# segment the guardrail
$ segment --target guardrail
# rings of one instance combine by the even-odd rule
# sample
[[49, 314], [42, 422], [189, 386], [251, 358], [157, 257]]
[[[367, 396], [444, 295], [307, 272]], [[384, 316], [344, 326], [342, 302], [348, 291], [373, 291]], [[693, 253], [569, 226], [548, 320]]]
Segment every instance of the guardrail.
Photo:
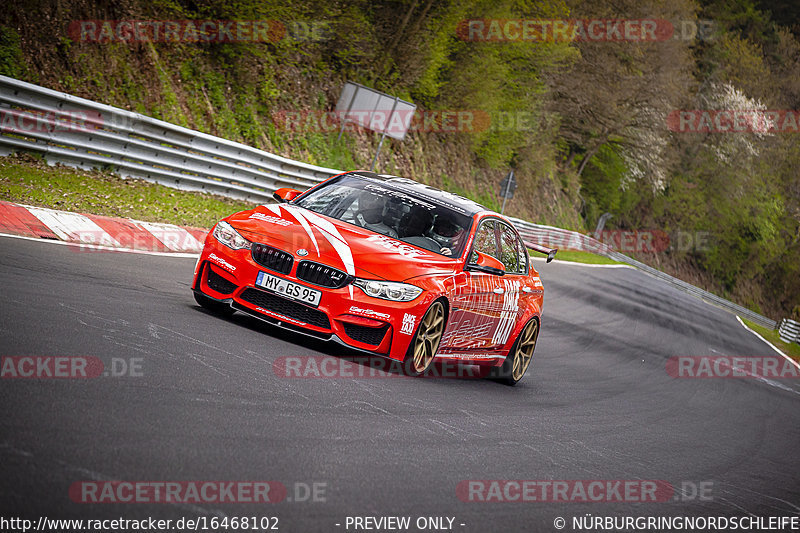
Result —
[[800, 323], [793, 320], [784, 318], [781, 322], [779, 333], [780, 339], [784, 342], [788, 343], [795, 342], [800, 343]]
[[341, 171], [301, 163], [241, 144], [195, 131], [139, 114], [56, 91], [0, 75], [0, 109], [3, 113], [3, 123], [0, 129], [0, 148], [6, 155], [19, 150], [41, 153], [49, 163], [61, 163], [82, 168], [102, 167], [111, 168], [121, 176], [143, 179], [182, 189], [202, 191], [248, 200], [262, 201], [269, 198], [276, 188], [284, 187], [307, 188]]
[[[284, 186], [304, 189], [343, 171], [298, 162], [241, 144], [195, 131], [139, 114], [70, 95], [0, 75], [0, 111], [4, 115], [0, 132], [0, 154], [27, 151], [39, 152], [50, 162], [85, 168], [109, 167], [121, 176], [139, 178], [182, 189], [203, 191], [253, 201], [269, 200], [273, 191]], [[775, 329], [775, 321], [689, 284], [615, 251], [607, 245], [583, 234], [550, 226], [538, 225], [518, 219], [511, 219], [526, 240], [544, 245], [590, 251], [638, 268], [685, 291], [771, 329]]]

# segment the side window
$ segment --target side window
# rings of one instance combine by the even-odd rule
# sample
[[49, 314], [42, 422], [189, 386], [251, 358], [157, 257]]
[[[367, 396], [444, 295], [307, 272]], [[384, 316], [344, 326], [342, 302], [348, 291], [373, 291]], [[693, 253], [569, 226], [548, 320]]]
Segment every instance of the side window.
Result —
[[474, 251], [469, 261], [473, 262], [477, 261], [477, 256], [474, 252], [480, 252], [499, 259], [497, 251], [495, 232], [495, 223], [492, 219], [482, 222], [476, 234], [474, 247]]
[[529, 271], [529, 266], [528, 259], [527, 248], [520, 238], [518, 236], [517, 240], [517, 244], [519, 252], [519, 258], [521, 270], [520, 273], [523, 274], [528, 275]]
[[502, 250], [500, 259], [508, 273], [525, 273], [527, 265], [525, 250], [516, 233], [512, 228], [505, 224], [499, 223], [499, 225], [502, 229], [501, 240], [501, 244]]

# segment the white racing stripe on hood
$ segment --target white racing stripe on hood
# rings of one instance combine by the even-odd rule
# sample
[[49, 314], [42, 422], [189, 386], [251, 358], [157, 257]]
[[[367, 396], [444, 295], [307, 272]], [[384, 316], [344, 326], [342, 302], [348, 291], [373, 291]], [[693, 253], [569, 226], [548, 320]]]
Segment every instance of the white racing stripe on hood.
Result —
[[279, 205], [273, 204], [265, 204], [261, 206], [265, 208], [266, 208], [273, 212], [276, 215], [280, 217], [281, 215], [280, 209]]
[[[317, 241], [314, 234], [312, 229], [303, 214], [296, 206], [283, 206], [302, 226], [313, 243], [318, 257], [321, 256]], [[275, 206], [279, 208], [280, 210], [280, 206]]]
[[[333, 224], [316, 214], [307, 210], [300, 212], [296, 206], [284, 206], [288, 210], [301, 222], [305, 216], [331, 245], [335, 250], [344, 264], [345, 269], [349, 275], [354, 276], [355, 272], [354, 262], [351, 250], [348, 244]], [[353, 296], [353, 286], [348, 284], [351, 299]], [[318, 255], [320, 251], [317, 249]]]
[[339, 255], [343, 263], [348, 274], [355, 275], [354, 262], [349, 245], [341, 235], [333, 224], [314, 213], [308, 211], [303, 214], [322, 234], [334, 248]]

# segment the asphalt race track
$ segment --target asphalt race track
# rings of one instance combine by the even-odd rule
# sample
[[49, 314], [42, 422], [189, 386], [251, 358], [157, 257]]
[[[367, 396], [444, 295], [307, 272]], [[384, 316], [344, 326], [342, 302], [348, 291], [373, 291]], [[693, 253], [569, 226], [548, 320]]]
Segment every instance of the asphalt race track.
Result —
[[[75, 247], [1, 237], [0, 246], [0, 356], [90, 356], [138, 361], [142, 375], [91, 379], [0, 379], [3, 416], [0, 422], [0, 515], [59, 518], [173, 518], [201, 516], [278, 516], [280, 531], [345, 531], [346, 516], [455, 516], [454, 531], [555, 531], [553, 521], [581, 515], [656, 516], [797, 516], [800, 512], [800, 385], [797, 379], [675, 379], [665, 372], [668, 357], [684, 355], [776, 356], [768, 346], [739, 325], [735, 317], [633, 269], [536, 262], [545, 287], [543, 326], [534, 360], [525, 379], [514, 389], [489, 380], [392, 377], [289, 379], [275, 372], [273, 362], [281, 356], [355, 355], [339, 347], [277, 329], [242, 314], [224, 320], [197, 307], [189, 289], [194, 259], [123, 253], [81, 252]], [[289, 489], [288, 499], [276, 504], [77, 504], [68, 497], [71, 483], [87, 480], [173, 481], [198, 480], [279, 481]], [[679, 489], [669, 502], [472, 502], [460, 500], [455, 489], [462, 480], [666, 480]], [[317, 501], [295, 501], [295, 483], [325, 487]]]

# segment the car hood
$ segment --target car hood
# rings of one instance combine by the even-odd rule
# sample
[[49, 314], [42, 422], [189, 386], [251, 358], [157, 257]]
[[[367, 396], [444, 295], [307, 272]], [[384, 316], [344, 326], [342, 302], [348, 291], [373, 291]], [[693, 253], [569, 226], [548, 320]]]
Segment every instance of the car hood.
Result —
[[[459, 263], [458, 259], [449, 258], [345, 222], [337, 220], [291, 204], [264, 205], [232, 215], [225, 219], [247, 239], [276, 247], [293, 254], [297, 260], [307, 259], [335, 267], [355, 276], [400, 281], [424, 275], [456, 272]], [[300, 256], [298, 250], [306, 250], [308, 255]]]

